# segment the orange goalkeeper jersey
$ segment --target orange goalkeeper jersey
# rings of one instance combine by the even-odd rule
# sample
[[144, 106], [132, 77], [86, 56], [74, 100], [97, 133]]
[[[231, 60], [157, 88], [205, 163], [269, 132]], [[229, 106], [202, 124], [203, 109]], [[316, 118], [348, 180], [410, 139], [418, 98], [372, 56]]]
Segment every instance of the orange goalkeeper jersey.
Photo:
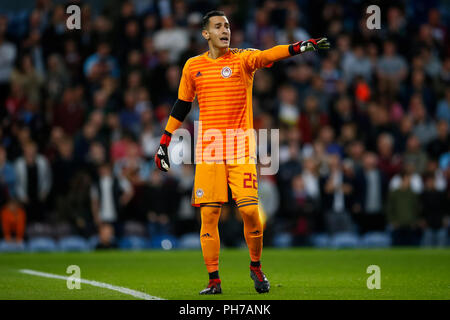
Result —
[[197, 97], [200, 111], [196, 150], [196, 162], [202, 161], [239, 159], [243, 157], [255, 156], [254, 137], [249, 129], [253, 129], [252, 96], [253, 77], [256, 70], [265, 66], [269, 66], [274, 61], [290, 56], [287, 45], [281, 45], [264, 51], [253, 49], [229, 49], [227, 53], [216, 59], [208, 58], [208, 52], [191, 58], [187, 61], [183, 69], [181, 81], [179, 86], [178, 99], [191, 102]]

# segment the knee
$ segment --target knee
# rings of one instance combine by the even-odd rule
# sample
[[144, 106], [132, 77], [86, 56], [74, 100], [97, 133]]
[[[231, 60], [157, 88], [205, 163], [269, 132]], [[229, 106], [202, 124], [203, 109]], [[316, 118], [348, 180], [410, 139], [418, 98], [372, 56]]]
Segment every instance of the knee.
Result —
[[238, 208], [241, 215], [244, 221], [244, 223], [247, 221], [251, 222], [256, 223], [260, 221], [259, 213], [259, 209], [257, 204], [254, 204], [250, 205], [245, 205], [241, 206]]
[[219, 207], [201, 207], [201, 217], [202, 225], [216, 225], [218, 222], [220, 215], [221, 208]]

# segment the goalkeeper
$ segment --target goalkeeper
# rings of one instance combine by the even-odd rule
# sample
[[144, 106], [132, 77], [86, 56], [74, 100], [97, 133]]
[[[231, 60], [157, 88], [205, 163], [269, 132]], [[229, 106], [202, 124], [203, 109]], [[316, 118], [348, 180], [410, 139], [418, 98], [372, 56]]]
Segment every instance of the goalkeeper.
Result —
[[[229, 49], [231, 35], [230, 24], [224, 13], [220, 11], [211, 11], [204, 16], [202, 22], [202, 35], [208, 43], [209, 51], [189, 59], [184, 65], [177, 98], [170, 115], [155, 158], [156, 166], [163, 171], [168, 171], [170, 167], [168, 149], [172, 134], [181, 124], [190, 110], [192, 101], [197, 97], [199, 106], [199, 129], [197, 133], [198, 139], [195, 152], [195, 176], [192, 197], [192, 205], [200, 207], [201, 219], [200, 237], [204, 261], [209, 275], [209, 285], [199, 294], [222, 294], [221, 281], [219, 274], [219, 262], [220, 240], [218, 230], [218, 223], [222, 204], [228, 202], [228, 185], [244, 223], [244, 236], [249, 250], [250, 260], [250, 276], [254, 283], [255, 290], [259, 293], [269, 292], [270, 284], [261, 267], [261, 258], [263, 243], [263, 228], [258, 207], [258, 188], [254, 149], [251, 142], [231, 147], [222, 145], [224, 141], [228, 141], [227, 133], [231, 130], [238, 131], [237, 139], [243, 138], [239, 133], [253, 129], [252, 90], [254, 73], [257, 69], [270, 66], [275, 62], [304, 52], [328, 49], [330, 45], [326, 38], [311, 39], [287, 45], [279, 45], [264, 51], [253, 49]], [[222, 133], [221, 138], [212, 139], [206, 134], [211, 130]]]

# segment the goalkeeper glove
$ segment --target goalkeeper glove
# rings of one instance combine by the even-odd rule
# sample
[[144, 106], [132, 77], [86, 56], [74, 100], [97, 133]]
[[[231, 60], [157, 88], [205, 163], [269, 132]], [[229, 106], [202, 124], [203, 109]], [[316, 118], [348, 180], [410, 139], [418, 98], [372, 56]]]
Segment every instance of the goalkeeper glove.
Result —
[[155, 162], [157, 167], [162, 171], [167, 172], [170, 167], [169, 159], [168, 154], [168, 147], [170, 143], [171, 139], [171, 134], [166, 131], [161, 138], [160, 143], [160, 145], [155, 156]]
[[319, 38], [315, 39], [311, 39], [304, 41], [300, 41], [291, 45], [290, 44], [289, 50], [291, 54], [292, 55], [301, 53], [309, 51], [316, 51], [320, 49], [328, 49], [330, 48], [330, 44], [327, 39], [328, 38]]

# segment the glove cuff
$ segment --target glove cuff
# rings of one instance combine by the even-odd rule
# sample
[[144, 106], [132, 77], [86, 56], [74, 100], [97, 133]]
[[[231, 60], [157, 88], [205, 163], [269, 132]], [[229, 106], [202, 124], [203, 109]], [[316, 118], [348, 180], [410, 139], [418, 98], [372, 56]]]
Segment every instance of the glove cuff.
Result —
[[172, 134], [167, 131], [165, 131], [161, 138], [160, 143], [162, 145], [164, 145], [169, 146], [171, 139]]
[[293, 44], [290, 44], [288, 48], [291, 56], [296, 55], [301, 53], [301, 45], [303, 41], [300, 41]]

